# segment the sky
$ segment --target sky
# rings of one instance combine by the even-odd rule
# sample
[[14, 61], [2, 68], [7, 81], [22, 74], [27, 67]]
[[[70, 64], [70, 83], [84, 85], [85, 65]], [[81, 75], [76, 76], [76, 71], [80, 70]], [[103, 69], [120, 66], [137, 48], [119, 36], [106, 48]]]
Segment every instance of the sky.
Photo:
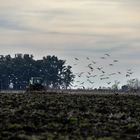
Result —
[[[83, 86], [89, 87], [108, 86], [107, 82], [111, 81], [112, 83], [116, 80], [121, 81], [121, 84], [124, 84], [128, 78], [136, 78], [136, 77], [140, 79], [140, 31], [140, 0], [38, 0], [26, 0], [22, 1], [16, 0], [0, 0], [0, 54], [9, 54], [13, 55], [17, 53], [24, 53], [33, 54], [36, 59], [40, 59], [44, 56], [51, 55], [55, 55], [62, 59], [66, 60], [67, 64], [71, 65], [74, 73], [86, 72], [81, 77], [77, 77], [75, 81], [85, 82]], [[93, 74], [101, 74], [101, 72], [97, 70], [97, 67], [103, 66], [107, 74], [120, 71], [124, 74], [116, 75], [108, 80], [101, 81], [99, 77], [90, 80], [96, 82], [93, 84], [88, 83], [86, 76], [89, 69], [87, 66], [92, 60], [97, 61], [97, 64], [93, 66], [95, 70]], [[125, 77], [128, 69], [132, 69], [134, 73], [129, 77]], [[120, 61], [116, 63], [112, 67], [108, 65], [115, 59]], [[110, 54], [110, 57], [105, 56], [106, 53]], [[104, 55], [106, 59], [101, 59]], [[88, 56], [91, 60], [86, 60]], [[79, 58], [78, 62], [75, 58]]]

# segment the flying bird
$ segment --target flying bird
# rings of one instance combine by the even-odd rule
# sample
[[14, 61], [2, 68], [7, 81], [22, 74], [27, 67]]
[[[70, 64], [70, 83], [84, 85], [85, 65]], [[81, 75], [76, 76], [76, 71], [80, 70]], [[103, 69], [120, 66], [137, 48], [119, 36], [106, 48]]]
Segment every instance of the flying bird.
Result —
[[118, 60], [114, 60], [114, 62], [118, 62]]
[[102, 70], [102, 73], [104, 73], [106, 72]]
[[92, 68], [94, 67], [89, 66], [91, 67], [89, 67], [91, 71], [95, 70]]
[[109, 54], [105, 54], [107, 56], [111, 56]]
[[93, 78], [97, 76], [98, 75], [94, 75], [92, 76]]
[[82, 74], [84, 74], [84, 72], [82, 72], [78, 74], [78, 77], [81, 77]]
[[132, 71], [132, 69], [128, 69], [127, 71]]
[[75, 85], [72, 87], [77, 87], [79, 85]]
[[88, 64], [88, 68], [90, 68], [93, 72], [93, 67], [91, 65], [93, 64]]
[[130, 77], [130, 75], [128, 74], [126, 74], [126, 77]]
[[83, 82], [81, 83], [79, 84], [82, 85], [85, 83]]
[[110, 76], [115, 75], [117, 73], [112, 73], [110, 74], [108, 75]]
[[94, 64], [96, 64], [96, 62], [94, 61], [91, 62]]
[[132, 72], [126, 72], [131, 75], [134, 73]]
[[108, 85], [112, 83], [111, 82], [107, 82]]
[[88, 63], [88, 67], [92, 65], [91, 62], [89, 65]]
[[100, 57], [101, 59], [105, 59], [105, 57]]
[[110, 77], [102, 77], [104, 78], [100, 78], [100, 80], [110, 79], [108, 78]]
[[75, 58], [75, 60], [80, 60], [77, 58]]
[[90, 78], [90, 76], [85, 76], [88, 78]]
[[96, 69], [100, 70], [104, 68], [103, 67], [99, 67]]
[[87, 80], [88, 82], [92, 84], [95, 83], [93, 82], [88, 79]]
[[92, 75], [90, 74], [92, 73], [88, 72], [89, 75]]
[[137, 79], [132, 79], [134, 81]]
[[86, 87], [82, 86], [83, 89], [86, 89], [84, 88]]
[[109, 66], [113, 66], [113, 64], [109, 64]]
[[101, 75], [99, 76], [101, 77], [106, 76], [103, 74]]

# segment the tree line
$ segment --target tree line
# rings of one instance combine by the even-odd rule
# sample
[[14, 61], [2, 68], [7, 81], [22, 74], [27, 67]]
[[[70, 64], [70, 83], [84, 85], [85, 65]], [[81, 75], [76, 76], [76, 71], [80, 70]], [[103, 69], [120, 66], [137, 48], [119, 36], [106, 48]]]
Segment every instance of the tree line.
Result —
[[72, 83], [74, 79], [74, 75], [71, 69], [73, 68], [69, 65], [66, 66], [66, 60], [62, 60], [57, 58], [59, 57], [52, 55], [54, 56], [45, 56], [41, 59], [39, 60], [35, 60], [33, 56], [34, 55], [26, 54], [15, 54], [14, 58], [13, 56], [12, 58], [11, 55], [0, 55], [0, 89], [8, 89], [10, 85], [13, 85], [12, 89], [21, 90], [26, 89], [26, 88], [29, 84], [29, 79], [30, 81], [31, 77], [40, 77], [43, 79], [44, 83], [47, 88], [53, 88], [58, 89], [63, 88], [67, 89]]

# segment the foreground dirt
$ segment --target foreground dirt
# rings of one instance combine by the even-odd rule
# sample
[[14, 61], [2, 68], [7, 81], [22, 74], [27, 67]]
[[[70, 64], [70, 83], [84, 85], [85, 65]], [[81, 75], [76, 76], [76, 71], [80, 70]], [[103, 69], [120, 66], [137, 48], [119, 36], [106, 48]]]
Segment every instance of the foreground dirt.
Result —
[[15, 93], [9, 94], [0, 94], [0, 140], [135, 140], [140, 139], [140, 96], [128, 95], [100, 95], [79, 95], [57, 94], [53, 93], [49, 94], [13, 94]]

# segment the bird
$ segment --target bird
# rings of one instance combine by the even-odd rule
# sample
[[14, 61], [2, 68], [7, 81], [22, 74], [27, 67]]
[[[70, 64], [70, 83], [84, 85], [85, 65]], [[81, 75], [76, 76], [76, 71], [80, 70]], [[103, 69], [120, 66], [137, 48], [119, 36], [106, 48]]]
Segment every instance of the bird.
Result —
[[89, 82], [92, 84], [94, 84], [94, 82]]
[[84, 74], [84, 72], [82, 72], [78, 74], [78, 77], [81, 77], [82, 74]]
[[112, 83], [111, 82], [107, 82], [108, 85]]
[[84, 72], [81, 72], [80, 75], [84, 74]]
[[109, 79], [109, 77], [104, 78], [107, 79]]
[[78, 75], [80, 73], [75, 73], [75, 75]]
[[135, 81], [137, 79], [132, 79], [132, 81]]
[[103, 74], [101, 75], [99, 76], [101, 77], [106, 76]]
[[80, 60], [77, 58], [75, 58], [75, 60]]
[[88, 72], [89, 75], [92, 75], [90, 74], [92, 73]]
[[96, 69], [100, 70], [104, 68], [103, 67], [99, 67]]
[[94, 64], [96, 64], [96, 62], [94, 61], [91, 62]]
[[88, 82], [92, 84], [95, 83], [93, 82], [88, 79], [87, 80]]
[[111, 66], [113, 66], [113, 64], [108, 64]]
[[103, 80], [105, 78], [100, 78], [100, 80]]
[[91, 65], [93, 64], [89, 64], [88, 67], [88, 69], [89, 67], [92, 72], [94, 70], [92, 66]]
[[89, 60], [89, 57], [86, 57], [87, 60]]
[[82, 85], [85, 83], [83, 82], [81, 83], [79, 84]]
[[92, 65], [91, 62], [89, 65], [88, 63], [88, 67]]
[[134, 73], [132, 72], [126, 72], [131, 75], [132, 74]]
[[89, 67], [92, 72], [94, 69], [93, 67]]
[[86, 88], [84, 86], [80, 86], [84, 89]]
[[104, 73], [106, 72], [102, 70], [102, 73]]
[[72, 87], [77, 87], [79, 85], [75, 85]]
[[128, 69], [127, 71], [132, 71], [132, 69]]
[[89, 69], [93, 72], [94, 69], [92, 68]]
[[93, 75], [90, 77], [94, 77], [93, 78], [97, 76], [98, 75]]
[[90, 78], [90, 76], [85, 76], [88, 78]]
[[117, 73], [112, 73], [110, 74], [108, 75], [110, 76], [115, 75]]
[[114, 60], [114, 62], [118, 62], [118, 60]]
[[107, 56], [111, 56], [109, 54], [105, 54]]
[[118, 74], [121, 74], [121, 72], [118, 72]]
[[110, 79], [108, 78], [110, 77], [102, 77], [104, 78], [100, 78], [100, 80]]
[[105, 59], [105, 57], [100, 57], [101, 59]]
[[126, 77], [130, 77], [130, 75], [128, 74], [126, 74]]

